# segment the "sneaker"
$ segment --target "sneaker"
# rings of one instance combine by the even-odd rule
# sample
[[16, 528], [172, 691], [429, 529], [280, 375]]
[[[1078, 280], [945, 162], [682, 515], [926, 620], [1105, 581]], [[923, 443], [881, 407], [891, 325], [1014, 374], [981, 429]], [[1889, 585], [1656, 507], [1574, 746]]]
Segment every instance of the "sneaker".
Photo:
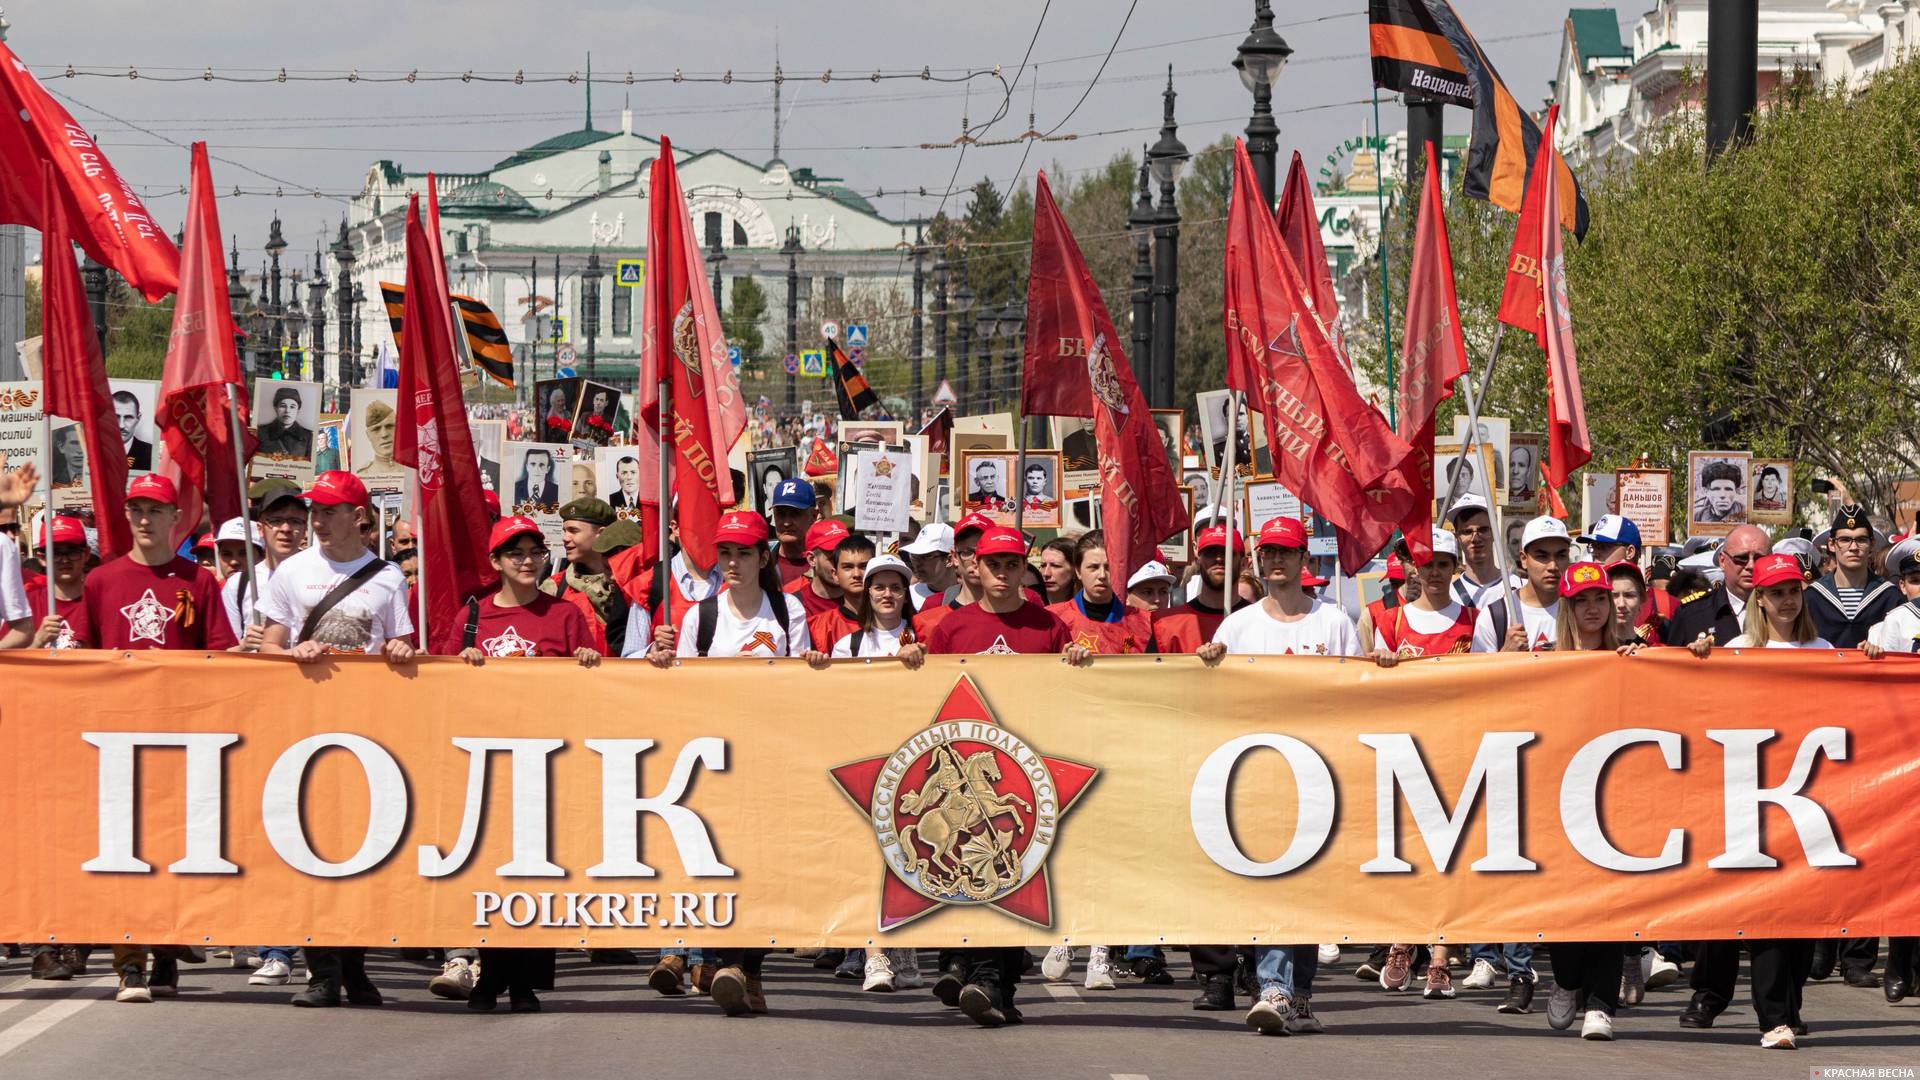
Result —
[[683, 996], [685, 992], [682, 984], [687, 965], [684, 956], [673, 954], [662, 955], [648, 975], [648, 985], [663, 996]]
[[444, 964], [442, 972], [431, 980], [428, 989], [436, 996], [452, 1000], [469, 1000], [476, 981], [472, 963], [465, 959], [451, 959]]
[[834, 970], [834, 977], [838, 979], [859, 980], [865, 976], [868, 961], [864, 949], [846, 949], [840, 962]]
[[1356, 967], [1355, 976], [1361, 982], [1377, 980], [1387, 952], [1385, 947], [1375, 946], [1370, 952], [1368, 958]]
[[916, 950], [909, 948], [886, 949], [886, 954], [893, 972], [894, 985], [897, 989], [906, 990], [923, 988], [926, 984], [919, 968], [919, 958]]
[[1548, 1023], [1553, 1030], [1565, 1030], [1570, 1027], [1578, 1014], [1583, 1011], [1585, 993], [1561, 986], [1556, 982], [1549, 996], [1548, 1011]]
[[249, 976], [248, 985], [284, 985], [290, 981], [291, 971], [287, 962], [276, 957], [262, 961], [262, 965]]
[[1673, 984], [1680, 979], [1680, 967], [1655, 951], [1648, 954], [1650, 962], [1646, 970], [1644, 982], [1647, 989], [1657, 989]]
[[1406, 989], [1411, 979], [1410, 968], [1413, 956], [1413, 949], [1411, 945], [1395, 944], [1390, 947], [1386, 960], [1380, 971], [1378, 983], [1383, 989], [1391, 991], [1402, 991]]
[[1613, 1037], [1613, 1018], [1600, 1009], [1586, 1011], [1580, 1038], [1592, 1041], [1611, 1041]]
[[962, 988], [957, 1000], [958, 1008], [968, 1017], [984, 1027], [996, 1027], [1006, 1022], [1007, 1018], [998, 1003], [996, 994], [985, 985], [970, 983]]
[[745, 1015], [751, 1010], [747, 998], [747, 979], [742, 969], [736, 966], [728, 966], [719, 969], [713, 979], [710, 993], [715, 1003], [720, 1006], [724, 1014], [731, 1017]]
[[1323, 965], [1328, 965], [1338, 962], [1341, 954], [1341, 947], [1337, 944], [1320, 944], [1318, 948], [1318, 962]]
[[1497, 1012], [1504, 1014], [1529, 1014], [1534, 994], [1534, 985], [1532, 980], [1519, 978], [1511, 978], [1506, 998], [1497, 1006]]
[[1450, 970], [1444, 964], [1434, 964], [1429, 967], [1426, 987], [1423, 993], [1423, 997], [1430, 1000], [1453, 999], [1456, 995]]
[[1109, 948], [1105, 946], [1092, 946], [1083, 985], [1086, 990], [1111, 990], [1115, 988], [1109, 957]]
[[967, 969], [965, 964], [955, 955], [942, 970], [932, 988], [933, 995], [946, 1007], [957, 1007], [960, 994], [966, 982]]
[[1289, 1035], [1288, 1018], [1291, 1012], [1291, 1005], [1277, 987], [1264, 990], [1246, 1014], [1245, 1021], [1248, 1027], [1262, 1035], [1279, 1036]]
[[154, 998], [165, 997], [176, 997], [178, 993], [178, 962], [173, 956], [156, 956], [152, 959], [148, 982], [148, 990]]
[[1490, 961], [1483, 958], [1474, 960], [1472, 970], [1462, 984], [1465, 988], [1478, 990], [1491, 989], [1495, 985], [1498, 973]]
[[115, 1000], [122, 1003], [150, 1003], [154, 1000], [144, 972], [138, 964], [128, 964], [120, 972], [118, 989]]
[[891, 960], [883, 953], [866, 956], [864, 963], [864, 975], [862, 991], [892, 993], [895, 989], [895, 979]]
[[1293, 1002], [1286, 1024], [1289, 1034], [1319, 1034], [1325, 1032], [1325, 1025], [1314, 1016], [1309, 999], [1302, 998]]
[[48, 948], [44, 951], [37, 951], [31, 961], [30, 978], [34, 980], [63, 981], [72, 979], [72, 971], [63, 963], [59, 949]]
[[1760, 1042], [1761, 1047], [1765, 1049], [1784, 1049], [1789, 1050], [1796, 1049], [1795, 1034], [1790, 1026], [1782, 1025], [1774, 1028], [1763, 1035]]
[[1041, 966], [1041, 972], [1044, 979], [1049, 982], [1062, 982], [1070, 976], [1073, 958], [1073, 949], [1069, 946], [1057, 945], [1049, 948]]
[[1644, 957], [1636, 951], [1623, 956], [1622, 973], [1619, 998], [1622, 1006], [1633, 1006], [1641, 1003], [1645, 996], [1645, 971], [1642, 965]]
[[1144, 957], [1127, 962], [1125, 973], [1132, 978], [1139, 980], [1143, 985], [1158, 986], [1166, 986], [1173, 985], [1175, 980], [1167, 969], [1164, 961], [1157, 957]]

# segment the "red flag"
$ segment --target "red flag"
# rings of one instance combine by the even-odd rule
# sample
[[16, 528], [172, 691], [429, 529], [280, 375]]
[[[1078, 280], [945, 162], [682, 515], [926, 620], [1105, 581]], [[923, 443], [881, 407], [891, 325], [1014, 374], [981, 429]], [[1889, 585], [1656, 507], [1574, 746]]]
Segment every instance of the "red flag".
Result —
[[[1511, 248], [1498, 316], [1499, 321], [1533, 334], [1545, 349], [1545, 330], [1542, 320], [1544, 301], [1539, 260], [1541, 222], [1543, 218], [1544, 175], [1547, 171], [1536, 167], [1532, 171], [1521, 201], [1519, 216]], [[1558, 105], [1549, 108], [1547, 127], [1549, 134], [1557, 116]]]
[[943, 474], [946, 466], [946, 459], [954, 424], [952, 408], [948, 406], [941, 406], [937, 412], [924, 424], [916, 434], [927, 436], [929, 453], [935, 456], [941, 461]]
[[49, 162], [42, 172], [43, 196], [51, 210], [42, 222], [42, 334], [43, 409], [49, 418], [58, 416], [81, 422], [103, 561], [132, 550], [131, 532], [124, 510], [128, 465], [104, 365], [72, 248], [65, 212], [55, 200], [56, 170]]
[[807, 457], [803, 464], [803, 471], [807, 477], [833, 476], [837, 474], [838, 464], [837, 456], [825, 440], [816, 437], [812, 441]]
[[1401, 430], [1414, 432], [1409, 440], [1415, 454], [1413, 472], [1416, 499], [1400, 526], [1416, 563], [1423, 565], [1429, 559], [1433, 498], [1434, 413], [1440, 403], [1452, 396], [1452, 381], [1469, 373], [1469, 363], [1459, 319], [1456, 290], [1439, 175], [1440, 167], [1433, 143], [1426, 144], [1425, 182], [1416, 230], [1406, 308], [1398, 402]]
[[1043, 169], [1036, 178], [1027, 315], [1025, 415], [1044, 414], [1032, 404], [1036, 398], [1051, 405], [1086, 406], [1086, 412], [1064, 414], [1094, 416], [1103, 528], [1112, 580], [1124, 583], [1138, 566], [1156, 557], [1157, 544], [1186, 527], [1185, 507], [1158, 434], [1098, 288], [1052, 195]]
[[[226, 387], [243, 385], [238, 358], [215, 199], [205, 144], [197, 141], [192, 147], [190, 193], [185, 225], [183, 269], [162, 376], [158, 422], [166, 451], [160, 470], [174, 479], [180, 493], [183, 535], [195, 528], [204, 503], [216, 525], [240, 515], [245, 483], [236, 471]], [[250, 458], [257, 442], [248, 426], [248, 402], [239, 400], [241, 457]]]
[[[1541, 342], [1547, 356], [1548, 424], [1549, 451], [1544, 473], [1551, 490], [1565, 483], [1572, 471], [1591, 460], [1591, 445], [1575, 351], [1560, 221], [1558, 215], [1539, 215], [1538, 258], [1544, 291]], [[1543, 134], [1539, 168], [1542, 206], [1559, 205], [1559, 154], [1552, 140], [1556, 110], [1550, 110]]]
[[[737, 501], [727, 455], [746, 427], [746, 413], [718, 315], [706, 283], [705, 268], [677, 176], [669, 140], [662, 135], [659, 155], [653, 163], [649, 185], [648, 274], [644, 288], [639, 395], [642, 498], [659, 504], [657, 447], [661, 430], [670, 432], [673, 457], [672, 500], [682, 548], [697, 567], [712, 567], [715, 556], [713, 534], [720, 514]], [[663, 378], [671, 381], [665, 418], [658, 387]]]
[[1402, 470], [1411, 464], [1412, 450], [1360, 396], [1348, 377], [1272, 215], [1265, 211], [1244, 144], [1237, 141], [1225, 256], [1225, 318], [1228, 387], [1247, 393], [1248, 407], [1263, 413], [1276, 477], [1357, 542], [1341, 546], [1341, 568], [1353, 574], [1387, 542], [1415, 495]]
[[[171, 240], [87, 133], [32, 75], [25, 64], [4, 44], [0, 44], [0, 223], [18, 224], [46, 231], [50, 207], [59, 206], [72, 237], [94, 259], [118, 272], [150, 302], [155, 302], [179, 288], [180, 257]], [[42, 162], [54, 169], [55, 183], [42, 185]]]
[[402, 417], [395, 434], [394, 460], [416, 470], [421, 571], [428, 611], [425, 645], [429, 652], [448, 656], [459, 651], [467, 600], [490, 589], [498, 579], [485, 550], [490, 525], [481, 476], [470, 433], [449, 322], [450, 301], [444, 289], [444, 265], [436, 271], [437, 253], [420, 215], [419, 196], [410, 196], [406, 227], [407, 260], [404, 320], [407, 331], [401, 342], [398, 380]]
[[1295, 150], [1276, 214], [1282, 238], [1288, 250], [1298, 259], [1301, 275], [1308, 287], [1314, 310], [1327, 328], [1329, 337], [1343, 365], [1351, 376], [1352, 366], [1337, 325], [1339, 305], [1323, 243], [1317, 212], [1313, 203], [1310, 183], [1300, 153]]

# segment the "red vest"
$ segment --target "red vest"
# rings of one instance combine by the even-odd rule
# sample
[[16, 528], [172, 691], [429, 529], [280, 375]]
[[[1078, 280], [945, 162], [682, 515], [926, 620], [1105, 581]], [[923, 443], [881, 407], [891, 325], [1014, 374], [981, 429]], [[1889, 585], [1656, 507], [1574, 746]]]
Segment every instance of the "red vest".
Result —
[[1150, 613], [1143, 609], [1127, 606], [1124, 598], [1116, 595], [1114, 603], [1124, 605], [1124, 613], [1118, 622], [1096, 622], [1083, 614], [1074, 599], [1048, 606], [1047, 610], [1059, 617], [1066, 625], [1071, 640], [1098, 654], [1145, 654], [1154, 640]]
[[1405, 619], [1406, 607], [1403, 605], [1390, 611], [1374, 613], [1374, 628], [1388, 649], [1403, 657], [1430, 656], [1470, 652], [1477, 609], [1462, 605], [1454, 623], [1438, 633], [1426, 634], [1414, 629]]

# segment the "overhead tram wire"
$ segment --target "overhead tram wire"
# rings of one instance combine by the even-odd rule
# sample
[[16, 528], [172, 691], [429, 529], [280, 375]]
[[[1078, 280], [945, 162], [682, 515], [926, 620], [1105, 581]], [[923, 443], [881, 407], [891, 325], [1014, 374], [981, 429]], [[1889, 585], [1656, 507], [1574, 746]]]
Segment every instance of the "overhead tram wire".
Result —
[[[979, 127], [979, 132], [983, 134], [1005, 116], [1010, 107], [1012, 93], [1024, 71], [1051, 7], [1051, 0], [1046, 0], [1012, 84], [1003, 83], [1004, 90], [1003, 99], [995, 115]], [[953, 171], [946, 185], [939, 204], [931, 217], [937, 218], [943, 213], [947, 200], [954, 192], [965, 157], [968, 146], [978, 139], [968, 128], [963, 111], [962, 131]]]
[[1055, 135], [1077, 112], [1100, 81], [1126, 29], [1137, 6], [1138, 0], [1131, 0], [1129, 7], [1115, 35], [1106, 55], [1074, 106], [1063, 118], [1045, 133], [1038, 133], [1030, 115], [1030, 125], [1026, 144], [1023, 148], [1021, 160], [1006, 187], [1010, 192], [1020, 179], [1034, 142], [1046, 140]]

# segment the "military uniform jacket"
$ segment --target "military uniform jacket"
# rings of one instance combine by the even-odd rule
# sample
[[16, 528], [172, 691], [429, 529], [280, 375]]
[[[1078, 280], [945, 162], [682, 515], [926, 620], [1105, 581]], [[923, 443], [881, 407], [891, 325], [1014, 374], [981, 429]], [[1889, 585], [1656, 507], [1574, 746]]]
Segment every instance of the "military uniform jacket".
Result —
[[1803, 596], [1820, 635], [1837, 648], [1856, 648], [1867, 639], [1870, 630], [1904, 602], [1904, 597], [1893, 583], [1874, 576], [1868, 577], [1861, 603], [1852, 619], [1848, 619], [1841, 604], [1834, 575], [1829, 574], [1810, 585]]

